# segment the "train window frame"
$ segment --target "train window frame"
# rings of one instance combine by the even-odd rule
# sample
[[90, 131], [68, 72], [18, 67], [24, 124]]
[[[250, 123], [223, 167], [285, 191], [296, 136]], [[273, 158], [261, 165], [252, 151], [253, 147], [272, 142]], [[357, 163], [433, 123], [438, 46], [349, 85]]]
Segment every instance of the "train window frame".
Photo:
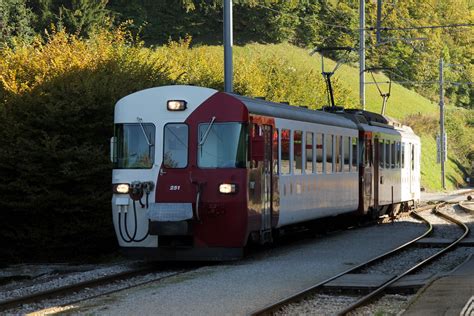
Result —
[[[280, 146], [279, 150], [280, 164], [280, 175], [287, 175], [291, 174], [291, 138], [292, 134], [290, 129], [286, 128], [281, 128], [280, 131]], [[288, 142], [288, 151], [287, 153], [288, 157], [287, 159], [283, 159], [284, 150], [286, 142]], [[285, 171], [284, 166], [284, 161], [288, 162], [287, 168], [287, 172], [283, 172]], [[288, 140], [283, 137], [285, 132], [288, 132]]]
[[[291, 158], [292, 164], [291, 162], [292, 168], [292, 174], [296, 175], [300, 175], [303, 174], [303, 136], [304, 134], [302, 130], [293, 130], [292, 133], [292, 153]], [[297, 150], [297, 146], [301, 147], [300, 148], [300, 155], [298, 159], [297, 158], [296, 154]], [[298, 144], [297, 135], [299, 134], [300, 139], [299, 140], [299, 145]], [[300, 163], [298, 169], [298, 162]]]
[[[305, 149], [304, 152], [304, 168], [303, 170], [304, 174], [311, 174], [315, 173], [315, 148], [314, 143], [315, 139], [314, 136], [314, 132], [310, 131], [305, 131], [304, 134]], [[310, 146], [310, 148], [309, 152], [311, 156], [310, 160], [308, 160], [309, 155], [308, 154], [308, 146]], [[308, 140], [310, 140], [310, 143], [308, 143]], [[309, 168], [308, 166], [309, 163]]]
[[[190, 137], [189, 125], [185, 123], [179, 122], [168, 122], [170, 123], [166, 123], [163, 127], [163, 144], [162, 159], [163, 167], [167, 169], [186, 169], [189, 163], [189, 135]], [[186, 164], [184, 165], [180, 165], [177, 167], [170, 166], [165, 163], [165, 161], [166, 147], [169, 142], [167, 140], [167, 127], [171, 125], [177, 125], [181, 126], [186, 127], [186, 136], [187, 144], [185, 145], [187, 150], [186, 151]], [[173, 133], [173, 135], [175, 135], [176, 136], [177, 135]]]
[[[314, 152], [316, 157], [313, 158], [315, 158], [316, 168], [316, 173], [320, 174], [325, 173], [325, 165], [326, 161], [325, 148], [325, 134], [323, 133], [316, 133], [315, 138], [316, 147]], [[321, 156], [321, 160], [322, 161], [318, 162], [318, 150], [320, 150]], [[318, 135], [320, 135], [320, 139], [321, 143], [318, 142]], [[322, 146], [319, 149], [318, 146]]]

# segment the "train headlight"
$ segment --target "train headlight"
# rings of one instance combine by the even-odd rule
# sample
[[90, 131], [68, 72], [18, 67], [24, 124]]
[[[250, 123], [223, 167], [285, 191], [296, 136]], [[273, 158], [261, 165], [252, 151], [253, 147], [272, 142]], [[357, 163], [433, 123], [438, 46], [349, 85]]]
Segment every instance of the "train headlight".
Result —
[[184, 111], [186, 108], [187, 102], [183, 100], [168, 100], [167, 103], [167, 109], [170, 111]]
[[222, 183], [224, 184], [220, 184], [219, 188], [219, 192], [225, 194], [229, 194], [236, 193], [237, 189], [237, 188], [236, 184]]
[[113, 193], [120, 194], [128, 194], [130, 190], [130, 185], [125, 183], [120, 183], [122, 184], [114, 184], [113, 187]]

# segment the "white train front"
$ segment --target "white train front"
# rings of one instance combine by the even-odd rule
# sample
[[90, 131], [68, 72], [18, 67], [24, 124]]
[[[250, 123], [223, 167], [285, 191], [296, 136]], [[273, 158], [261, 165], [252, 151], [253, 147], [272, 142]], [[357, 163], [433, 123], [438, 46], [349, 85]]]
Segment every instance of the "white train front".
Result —
[[396, 123], [378, 114], [353, 110], [335, 110], [331, 113], [248, 98], [211, 89], [191, 86], [164, 86], [136, 92], [118, 101], [115, 110], [115, 134], [111, 141], [111, 158], [114, 164], [112, 209], [113, 221], [120, 247], [126, 253], [134, 256], [159, 260], [228, 260], [242, 257], [244, 247], [249, 240], [262, 243], [271, 242], [273, 232], [285, 226], [345, 213], [374, 216], [409, 208], [420, 200], [420, 141], [410, 128]]

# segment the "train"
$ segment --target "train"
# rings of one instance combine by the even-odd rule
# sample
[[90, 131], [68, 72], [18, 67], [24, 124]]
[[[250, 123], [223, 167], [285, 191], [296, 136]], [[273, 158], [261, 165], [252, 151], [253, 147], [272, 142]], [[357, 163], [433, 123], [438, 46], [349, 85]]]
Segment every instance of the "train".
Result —
[[164, 260], [234, 260], [242, 257], [247, 243], [271, 244], [277, 231], [303, 223], [344, 214], [376, 217], [408, 210], [416, 206], [420, 199], [420, 139], [411, 128], [383, 115], [360, 110], [329, 107], [317, 110], [238, 95], [198, 86], [176, 85], [150, 88], [125, 96], [116, 103], [114, 114], [114, 136], [110, 139], [112, 168], [112, 216], [119, 247], [124, 254], [137, 258]]

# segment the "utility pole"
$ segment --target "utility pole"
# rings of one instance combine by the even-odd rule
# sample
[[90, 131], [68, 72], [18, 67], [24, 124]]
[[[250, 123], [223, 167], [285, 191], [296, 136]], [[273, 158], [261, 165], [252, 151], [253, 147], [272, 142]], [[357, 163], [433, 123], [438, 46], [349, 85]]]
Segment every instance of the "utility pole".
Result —
[[440, 95], [440, 99], [439, 103], [440, 109], [440, 152], [441, 174], [441, 180], [442, 188], [446, 190], [445, 179], [445, 164], [446, 150], [447, 148], [446, 143], [446, 139], [444, 127], [444, 119], [445, 121], [444, 112], [444, 63], [443, 58], [440, 58], [439, 67], [439, 73]]
[[360, 17], [359, 30], [360, 34], [359, 35], [359, 69], [360, 83], [359, 87], [360, 93], [360, 104], [363, 110], [365, 110], [366, 101], [365, 98], [365, 0], [360, 0], [359, 13]]
[[232, 24], [233, 26], [232, 15], [232, 0], [224, 0], [224, 92], [233, 92], [233, 60], [232, 55], [233, 37]]

